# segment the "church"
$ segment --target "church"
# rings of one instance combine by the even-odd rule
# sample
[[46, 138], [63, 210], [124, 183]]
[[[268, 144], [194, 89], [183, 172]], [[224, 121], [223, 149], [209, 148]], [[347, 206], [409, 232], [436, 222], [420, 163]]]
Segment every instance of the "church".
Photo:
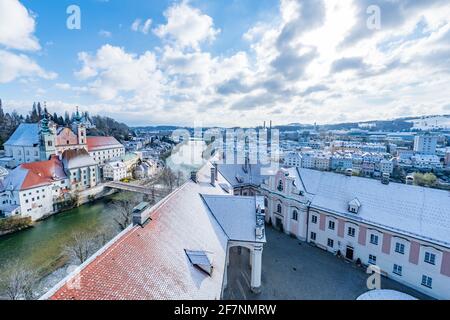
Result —
[[[90, 122], [80, 115], [78, 109], [74, 120], [71, 126], [59, 127], [45, 115], [39, 123], [22, 123], [19, 126], [4, 145], [5, 151], [5, 156], [2, 160], [6, 160], [10, 167], [15, 167], [21, 164], [49, 160], [51, 155], [61, 155], [68, 150], [75, 150], [84, 149], [92, 156], [96, 151], [101, 149], [104, 154], [119, 157], [125, 154], [125, 147], [113, 137], [88, 137], [86, 129], [91, 126]], [[94, 160], [100, 165], [106, 162], [104, 158], [94, 157]], [[113, 160], [108, 158], [107, 160]]]

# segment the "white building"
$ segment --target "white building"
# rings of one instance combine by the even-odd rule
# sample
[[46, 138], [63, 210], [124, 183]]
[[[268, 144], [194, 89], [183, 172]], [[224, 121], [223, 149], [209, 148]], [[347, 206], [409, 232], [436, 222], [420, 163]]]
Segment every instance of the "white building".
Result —
[[315, 155], [314, 164], [315, 169], [325, 171], [330, 169], [330, 160], [331, 156], [329, 154], [319, 153]]
[[411, 156], [412, 165], [417, 168], [424, 169], [442, 168], [443, 166], [441, 162], [439, 157], [435, 155], [431, 155], [419, 154], [412, 157]]
[[[450, 199], [445, 191], [393, 183], [385, 185], [375, 180], [310, 170], [292, 168], [288, 170], [282, 170], [261, 186], [262, 193], [266, 198], [266, 219], [285, 232], [333, 253], [338, 252], [349, 260], [358, 261], [366, 265], [375, 264], [381, 268], [382, 274], [436, 298], [450, 299], [450, 216]], [[280, 191], [279, 185], [283, 186]]]
[[119, 181], [128, 177], [129, 176], [127, 172], [128, 172], [126, 165], [121, 161], [111, 161], [106, 164], [103, 168], [103, 178], [106, 180]]
[[267, 177], [245, 176], [239, 183], [235, 182], [236, 169], [231, 170], [229, 165], [220, 165], [219, 170], [234, 188], [234, 192], [260, 194], [265, 197], [266, 221], [284, 232], [332, 253], [341, 255], [351, 261], [358, 261], [365, 265], [375, 264], [380, 267], [382, 274], [433, 297], [441, 299], [450, 299], [450, 215], [450, 199], [446, 191], [394, 183], [383, 184], [377, 180], [348, 176], [340, 174], [297, 168], [281, 169], [275, 174]]
[[55, 156], [50, 159], [51, 160], [38, 162], [22, 164], [12, 171], [4, 180], [1, 184], [0, 193], [0, 209], [4, 215], [9, 216], [20, 215], [24, 217], [29, 216], [35, 221], [55, 212], [55, 208], [54, 203], [58, 201], [68, 191], [69, 185], [69, 181], [64, 170], [62, 162]]
[[382, 174], [386, 173], [392, 175], [394, 168], [394, 164], [392, 160], [388, 160], [384, 159], [379, 162], [379, 169]]
[[312, 153], [303, 153], [302, 156], [302, 168], [309, 168], [314, 169], [315, 167], [315, 155]]
[[423, 135], [419, 135], [415, 137], [414, 142], [414, 151], [420, 154], [430, 155], [434, 155], [436, 153], [436, 149], [438, 140], [438, 137], [433, 135], [427, 134]]
[[87, 143], [89, 154], [99, 165], [103, 165], [113, 160], [116, 160], [125, 155], [125, 147], [113, 137], [105, 137], [101, 136], [91, 137], [91, 136], [87, 138]]
[[302, 165], [302, 156], [297, 152], [290, 152], [285, 155], [284, 161], [285, 165], [290, 166], [297, 167], [301, 167]]
[[77, 149], [75, 150], [66, 150], [62, 155], [62, 160], [66, 173], [70, 180], [70, 186], [71, 190], [81, 191], [90, 188], [95, 187], [99, 182], [99, 171], [97, 163], [89, 156], [88, 152], [84, 149]]
[[4, 144], [5, 154], [5, 158], [11, 158], [14, 167], [22, 163], [28, 163], [38, 161], [41, 159], [40, 152], [40, 136], [39, 134], [40, 130], [38, 124], [33, 124], [23, 123], [19, 125], [19, 126], [11, 136]]

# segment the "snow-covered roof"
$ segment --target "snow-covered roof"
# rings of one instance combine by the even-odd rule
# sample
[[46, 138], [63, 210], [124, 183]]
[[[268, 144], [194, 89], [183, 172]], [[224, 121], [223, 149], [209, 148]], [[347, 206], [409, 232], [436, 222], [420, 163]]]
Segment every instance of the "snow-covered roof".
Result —
[[28, 124], [30, 123], [22, 123], [14, 132], [5, 144], [5, 145], [20, 146], [35, 146], [39, 144], [39, 125], [36, 123]]
[[112, 161], [105, 164], [108, 166], [110, 166], [114, 168], [124, 168], [127, 166], [121, 161]]
[[264, 167], [259, 164], [249, 164], [247, 170], [244, 170], [244, 164], [218, 164], [218, 170], [231, 185], [235, 186], [243, 184], [249, 184], [259, 186], [263, 181], [268, 176], [264, 175]]
[[[428, 241], [434, 242], [450, 248], [450, 193], [446, 191], [435, 189], [396, 183], [385, 185], [378, 180], [356, 177], [350, 177], [339, 174], [306, 169], [297, 169], [304, 189], [310, 194], [311, 206], [320, 209], [333, 212], [337, 214], [369, 224]], [[348, 213], [348, 203], [356, 198], [360, 201], [361, 207], [357, 215]]]
[[[227, 197], [214, 195], [201, 195], [212, 214], [221, 226], [230, 240], [234, 240], [254, 242], [264, 242], [266, 241], [257, 239], [255, 233], [256, 209], [255, 199], [252, 197], [228, 196]], [[253, 211], [255, 214], [249, 214]]]
[[107, 149], [115, 148], [119, 148], [123, 147], [123, 145], [113, 137], [107, 136], [88, 136], [87, 139], [87, 143], [89, 152]]
[[62, 157], [65, 169], [69, 169], [80, 168], [89, 166], [93, 166], [98, 165], [85, 149], [72, 149], [70, 150], [65, 150], [62, 155]]
[[55, 155], [49, 160], [22, 164], [18, 167], [10, 172], [10, 174], [3, 180], [1, 191], [9, 190], [25, 190], [47, 185], [51, 184], [52, 182], [61, 180], [66, 178], [61, 161]]
[[[68, 299], [72, 300], [95, 299], [143, 299], [147, 300], [164, 299], [220, 299], [225, 270], [227, 243], [231, 239], [227, 232], [235, 238], [241, 238], [237, 230], [231, 229], [227, 224], [230, 218], [238, 218], [247, 221], [247, 215], [253, 217], [253, 225], [256, 226], [255, 198], [236, 199], [236, 209], [231, 204], [226, 207], [234, 212], [225, 212], [216, 205], [232, 202], [234, 197], [223, 191], [219, 184], [227, 182], [220, 174], [215, 186], [210, 185], [210, 170], [212, 166], [208, 163], [198, 172], [198, 182], [189, 181], [151, 209], [151, 221], [142, 227], [134, 226], [124, 232], [97, 255], [81, 267], [80, 287], [69, 286], [70, 277], [59, 284], [42, 298], [58, 300]], [[202, 271], [189, 260], [185, 250], [208, 253], [214, 271], [209, 275]], [[246, 229], [243, 238], [248, 238]], [[206, 205], [207, 200], [213, 209]], [[223, 201], [216, 198], [225, 197]]]

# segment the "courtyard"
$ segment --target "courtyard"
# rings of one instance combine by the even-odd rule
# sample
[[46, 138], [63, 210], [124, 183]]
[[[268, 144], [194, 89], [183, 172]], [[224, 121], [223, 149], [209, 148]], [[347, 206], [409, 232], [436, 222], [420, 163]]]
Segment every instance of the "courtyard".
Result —
[[[266, 231], [267, 242], [264, 248], [262, 266], [262, 292], [257, 295], [250, 291], [250, 278], [249, 251], [243, 248], [240, 255], [236, 247], [230, 251], [230, 266], [228, 270], [228, 286], [224, 293], [224, 299], [229, 300], [239, 299], [262, 300], [282, 299], [289, 300], [355, 300], [358, 296], [367, 291], [366, 281], [369, 275], [365, 273], [365, 269], [358, 267], [353, 263], [340, 259], [325, 251], [291, 237], [272, 228], [267, 226]], [[382, 277], [381, 282], [381, 288], [397, 290], [411, 295], [420, 299], [430, 299], [430, 298], [393, 280]]]

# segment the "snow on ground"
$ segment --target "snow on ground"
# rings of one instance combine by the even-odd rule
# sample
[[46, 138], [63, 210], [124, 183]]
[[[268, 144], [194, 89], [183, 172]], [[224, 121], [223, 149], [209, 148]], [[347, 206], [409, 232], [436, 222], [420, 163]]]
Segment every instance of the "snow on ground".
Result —
[[412, 122], [414, 125], [414, 129], [426, 130], [433, 129], [440, 129], [438, 128], [449, 129], [450, 127], [450, 116], [433, 116], [429, 117], [423, 117], [415, 119], [409, 120], [408, 121], [408, 122]]

